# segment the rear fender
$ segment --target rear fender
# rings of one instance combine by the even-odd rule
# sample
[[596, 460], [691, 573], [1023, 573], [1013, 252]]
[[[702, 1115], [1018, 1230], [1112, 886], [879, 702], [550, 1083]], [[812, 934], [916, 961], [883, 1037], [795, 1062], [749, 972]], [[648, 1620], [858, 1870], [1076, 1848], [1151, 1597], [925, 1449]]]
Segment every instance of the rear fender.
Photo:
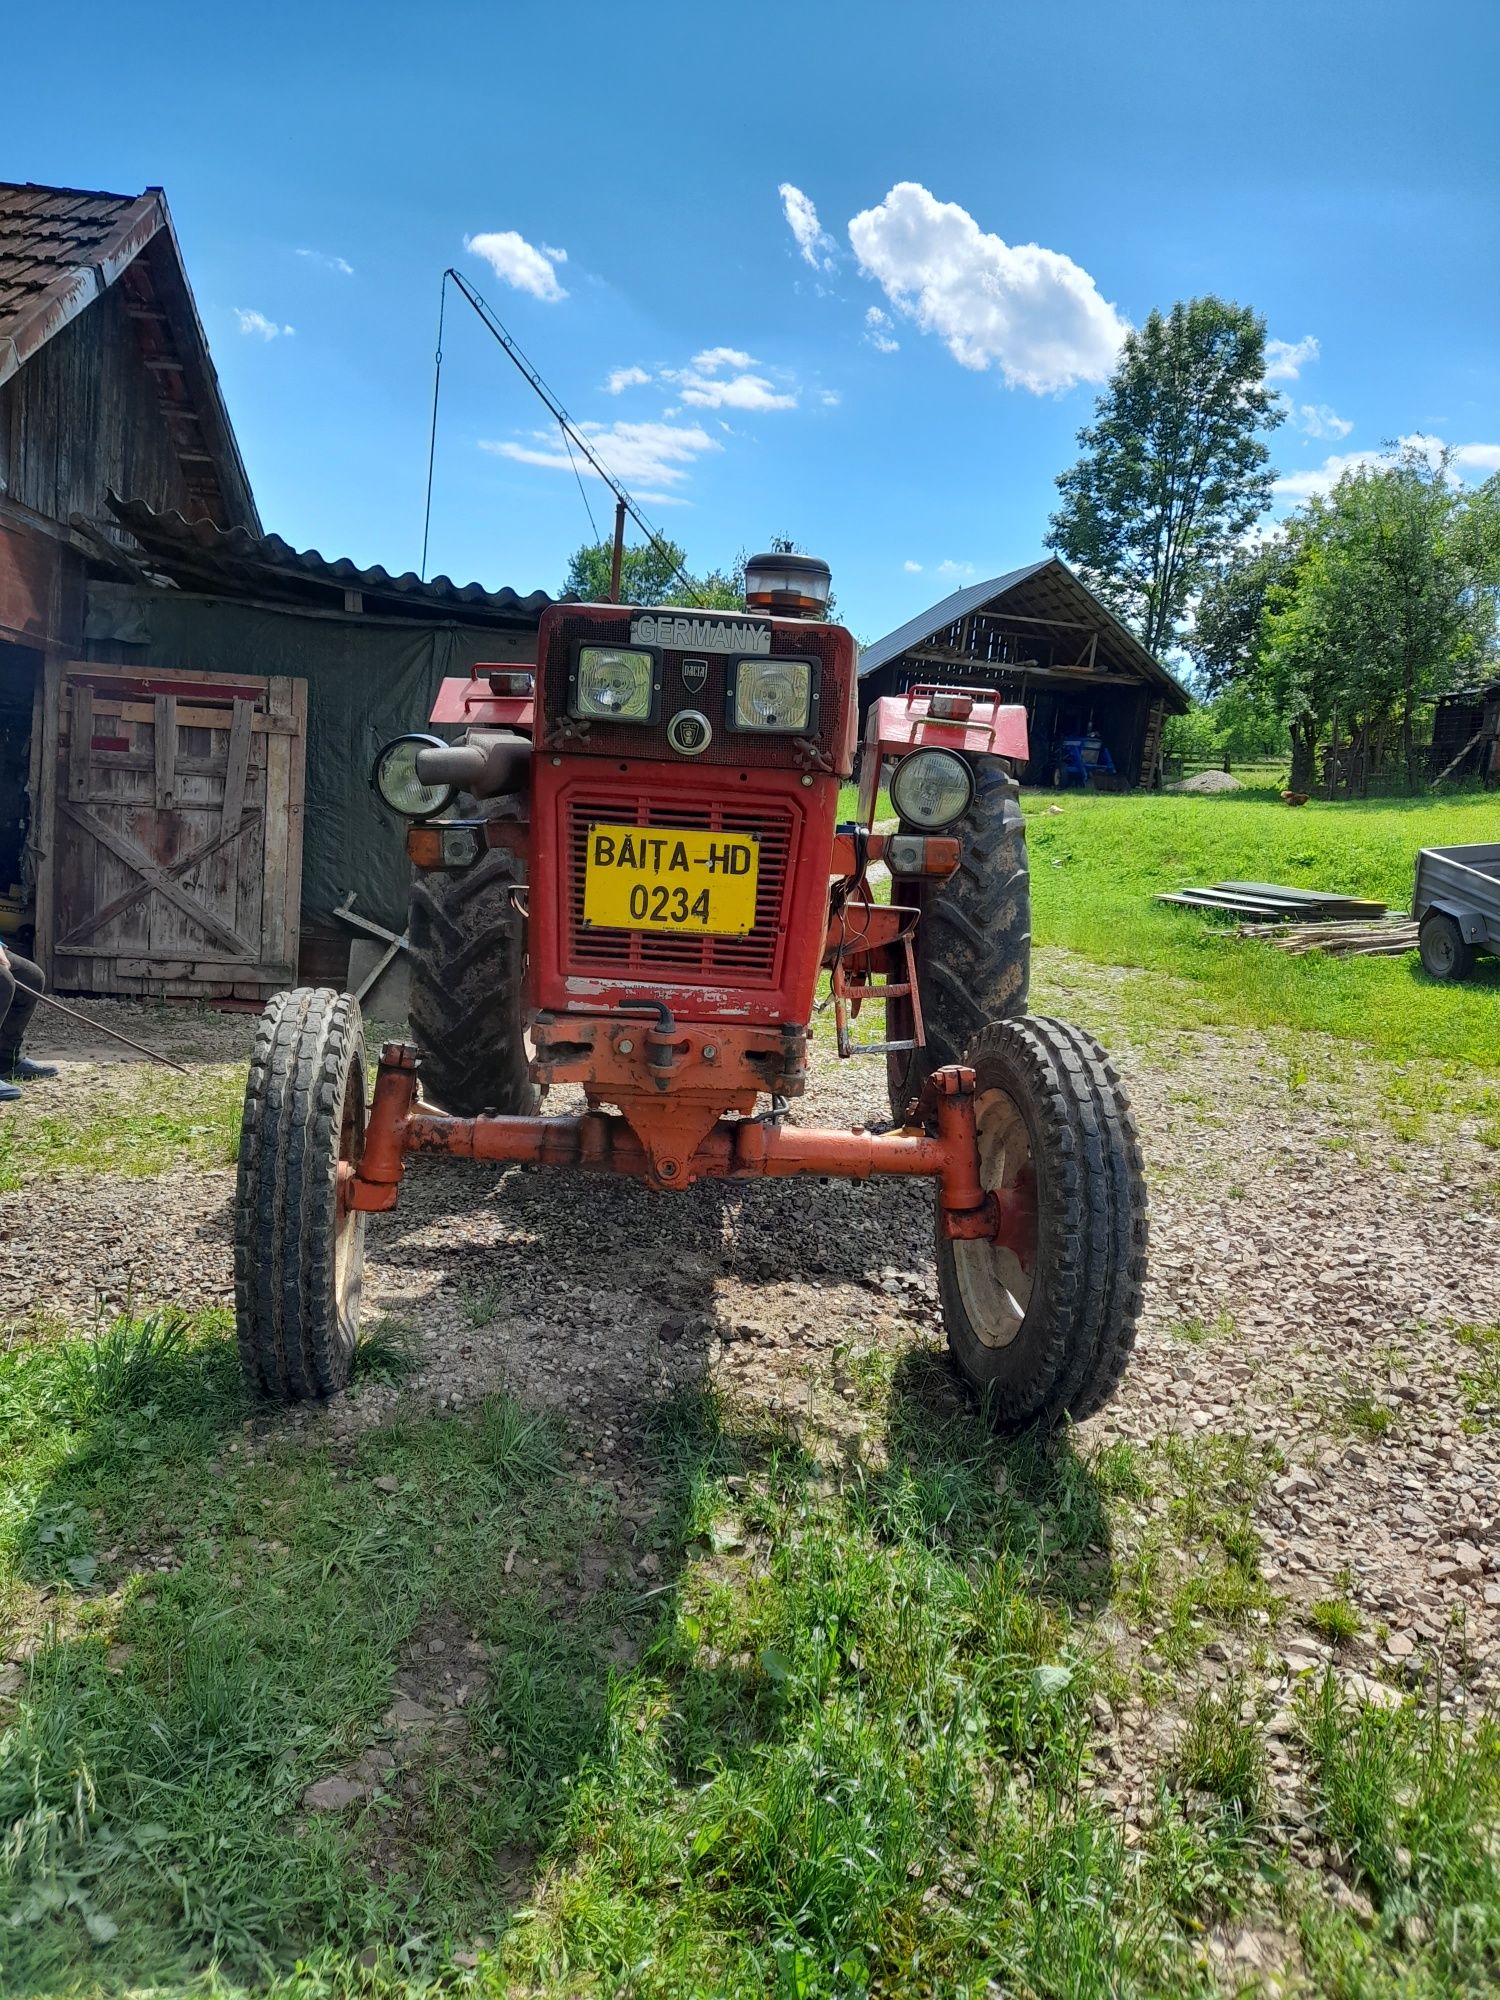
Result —
[[[1025, 706], [1000, 702], [997, 695], [970, 687], [950, 688], [922, 685], [902, 695], [880, 697], [869, 710], [861, 775], [860, 818], [871, 825], [883, 767], [887, 759], [901, 756], [918, 747], [942, 747], [970, 756], [994, 755], [1024, 765], [1030, 754]], [[961, 696], [973, 703], [969, 715], [961, 720], [946, 720], [930, 715], [933, 695]]]

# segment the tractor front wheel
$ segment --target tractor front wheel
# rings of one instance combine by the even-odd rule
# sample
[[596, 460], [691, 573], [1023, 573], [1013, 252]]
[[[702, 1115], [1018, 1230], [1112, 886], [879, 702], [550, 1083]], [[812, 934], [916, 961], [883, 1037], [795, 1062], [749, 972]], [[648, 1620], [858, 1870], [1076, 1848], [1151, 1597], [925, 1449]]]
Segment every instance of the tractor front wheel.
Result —
[[256, 1390], [282, 1402], [327, 1398], [347, 1386], [355, 1348], [364, 1248], [364, 1214], [349, 1208], [347, 1198], [363, 1146], [366, 1111], [365, 1051], [359, 1004], [351, 995], [303, 987], [274, 997], [260, 1019], [249, 1071], [241, 1132], [234, 1224], [234, 1265], [238, 1344], [245, 1377]]
[[1140, 1152], [1128, 1098], [1112, 1063], [1094, 1039], [1075, 1027], [1041, 1016], [991, 1023], [977, 1034], [964, 1059], [974, 1068], [981, 1185], [1011, 1196], [1005, 1242], [948, 1239], [938, 1226], [937, 1261], [941, 1307], [953, 1358], [999, 1429], [1016, 1430], [1086, 1418], [1107, 1403], [1123, 1376], [1135, 1338], [1145, 1271], [1147, 1204]]

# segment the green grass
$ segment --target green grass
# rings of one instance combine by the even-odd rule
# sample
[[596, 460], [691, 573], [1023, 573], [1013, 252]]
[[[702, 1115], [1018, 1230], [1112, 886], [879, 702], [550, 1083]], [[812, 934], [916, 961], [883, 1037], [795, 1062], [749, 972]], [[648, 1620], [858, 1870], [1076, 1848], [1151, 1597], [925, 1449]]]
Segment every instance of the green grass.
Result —
[[1470, 1418], [1500, 1424], [1500, 1325], [1465, 1325], [1455, 1328], [1455, 1337], [1463, 1351], [1458, 1377], [1458, 1386]]
[[[1137, 1847], [1091, 1788], [1097, 1698], [1170, 1697], [1173, 1670], [1140, 1667], [1097, 1624], [1135, 1605], [1131, 1547], [1158, 1534], [1141, 1642], [1274, 1621], [1249, 1516], [1277, 1461], [1244, 1438], [1165, 1439], [1150, 1447], [997, 1440], [925, 1354], [888, 1371], [852, 1347], [843, 1362], [880, 1406], [881, 1461], [837, 1472], [788, 1433], [691, 1393], [657, 1410], [628, 1470], [649, 1500], [635, 1542], [555, 1424], [497, 1396], [461, 1416], [399, 1418], [349, 1440], [268, 1423], [242, 1391], [225, 1317], [160, 1314], [0, 1353], [0, 1627], [22, 1643], [23, 1666], [0, 1680], [0, 1992], [415, 1997], [452, 1989], [554, 1996], [1025, 1994], [1053, 2000], [1230, 1993], [1203, 1959], [1211, 1926], [1298, 1924], [1308, 1958], [1366, 1971], [1327, 1993], [1480, 1992], [1495, 1961], [1494, 1738], [1402, 1716], [1334, 1726], [1312, 1701], [1302, 1717], [1323, 1839], [1376, 1901], [1386, 1933], [1338, 1928], [1317, 1879], [1298, 1871], [1279, 1826], [1260, 1719], [1237, 1679], [1190, 1695]], [[485, 1650], [458, 1718], [342, 1811], [309, 1811], [303, 1792], [393, 1738], [384, 1714], [433, 1633]], [[381, 1331], [357, 1377], [401, 1366], [401, 1329]]]
[[1311, 1772], [1317, 1829], [1343, 1875], [1373, 1906], [1373, 1922], [1359, 1925], [1324, 1902], [1308, 1902], [1302, 1920], [1303, 1949], [1322, 1990], [1342, 1995], [1445, 1996], [1492, 1994], [1500, 1983], [1500, 1730], [1490, 1718], [1467, 1730], [1445, 1715], [1439, 1699], [1424, 1713], [1407, 1704], [1393, 1713], [1346, 1703], [1333, 1676], [1327, 1675], [1301, 1699], [1301, 1725]]
[[136, 1177], [155, 1176], [179, 1166], [218, 1168], [235, 1161], [244, 1092], [244, 1070], [236, 1065], [195, 1066], [186, 1077], [165, 1078], [160, 1072], [132, 1064], [103, 1068], [94, 1076], [28, 1086], [20, 1103], [0, 1107], [0, 1193], [65, 1173], [110, 1173]]
[[[1132, 1024], [1151, 1026], [1238, 1024], [1312, 1031], [1362, 1043], [1393, 1062], [1433, 1058], [1492, 1077], [1496, 1068], [1494, 1017], [1500, 989], [1500, 962], [1482, 960], [1471, 983], [1447, 986], [1425, 978], [1414, 955], [1399, 959], [1296, 957], [1233, 936], [1231, 924], [1212, 914], [1157, 904], [1157, 893], [1222, 880], [1265, 880], [1382, 898], [1396, 908], [1408, 908], [1416, 853], [1420, 847], [1492, 839], [1497, 809], [1493, 796], [1286, 807], [1273, 794], [1180, 796], [1027, 793], [1036, 940], [1105, 964], [1140, 968], [1145, 975], [1120, 996]], [[1493, 1121], [1499, 1098], [1486, 1107]]]

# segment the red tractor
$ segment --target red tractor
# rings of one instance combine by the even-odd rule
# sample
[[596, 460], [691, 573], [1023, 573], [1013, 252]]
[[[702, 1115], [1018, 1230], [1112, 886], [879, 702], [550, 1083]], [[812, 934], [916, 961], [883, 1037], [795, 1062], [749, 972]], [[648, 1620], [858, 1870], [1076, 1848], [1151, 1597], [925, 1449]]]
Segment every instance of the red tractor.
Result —
[[[1145, 1269], [1146, 1200], [1134, 1123], [1116, 1070], [1090, 1035], [1027, 1011], [1030, 894], [1015, 771], [1027, 759], [1026, 712], [972, 688], [923, 686], [873, 704], [864, 738], [858, 819], [840, 824], [838, 802], [859, 750], [855, 641], [823, 616], [830, 575], [814, 558], [775, 554], [748, 564], [745, 613], [560, 603], [543, 616], [536, 672], [484, 667], [442, 686], [430, 720], [462, 734], [399, 737], [379, 754], [373, 783], [409, 827], [413, 1043], [385, 1046], [369, 1104], [359, 1005], [347, 994], [304, 988], [276, 997], [260, 1022], [248, 1081], [239, 1167], [235, 1249], [237, 1319], [244, 1367], [257, 1387], [282, 1400], [328, 1397], [347, 1383], [356, 1338], [365, 1214], [395, 1207], [407, 1158], [420, 1153], [635, 1177], [668, 1194], [706, 1177], [921, 1176], [933, 1182], [940, 1301], [953, 1358], [1005, 1429], [1088, 1417], [1118, 1386], [1133, 1343]], [[840, 1057], [880, 1054], [887, 1065], [892, 1123], [835, 1130], [793, 1124], [788, 1105], [805, 1090], [809, 1027], [825, 975]], [[542, 1116], [539, 1100], [553, 1083], [581, 1086], [585, 1110]], [[876, 800], [886, 772], [898, 831], [876, 831]], [[881, 1038], [858, 1042], [859, 1023], [884, 1010]]]

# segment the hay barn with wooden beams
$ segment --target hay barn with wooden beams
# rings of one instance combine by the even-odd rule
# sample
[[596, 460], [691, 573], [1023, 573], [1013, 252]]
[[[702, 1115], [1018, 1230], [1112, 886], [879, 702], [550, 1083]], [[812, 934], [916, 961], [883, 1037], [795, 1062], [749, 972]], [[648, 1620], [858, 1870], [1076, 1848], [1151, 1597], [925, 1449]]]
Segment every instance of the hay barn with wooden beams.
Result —
[[262, 529], [161, 189], [130, 195], [0, 183], [0, 930], [34, 955], [60, 991], [254, 1004], [300, 977], [343, 984], [357, 934], [339, 908], [351, 894], [364, 917], [402, 929], [410, 874], [399, 829], [369, 789], [370, 764], [381, 741], [425, 723], [438, 682], [482, 662], [532, 661], [546, 595], [419, 577], [300, 550]]
[[1004, 575], [960, 589], [860, 652], [861, 726], [874, 699], [930, 683], [997, 689], [1003, 701], [1025, 705], [1032, 751], [1025, 781], [1044, 786], [1075, 782], [1124, 789], [1157, 782], [1163, 722], [1191, 705], [1187, 691], [1061, 560], [1049, 557]]

